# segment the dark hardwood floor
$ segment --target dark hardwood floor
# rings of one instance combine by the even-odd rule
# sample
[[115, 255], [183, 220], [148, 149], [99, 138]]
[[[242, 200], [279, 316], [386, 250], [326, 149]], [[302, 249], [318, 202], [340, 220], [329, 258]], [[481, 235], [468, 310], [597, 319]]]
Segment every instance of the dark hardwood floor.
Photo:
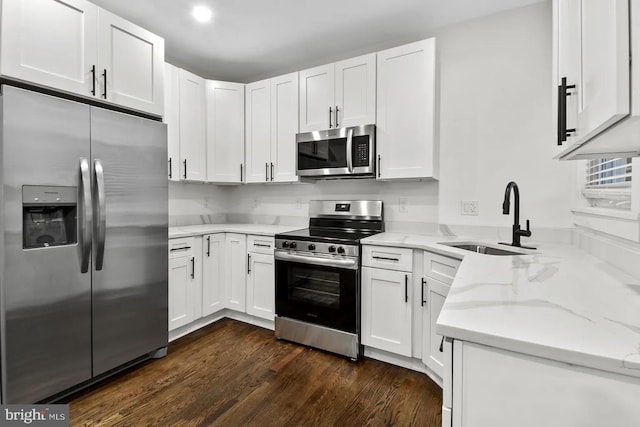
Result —
[[123, 425], [134, 426], [205, 426], [209, 425], [232, 426], [359, 426], [364, 425], [441, 426], [442, 391], [426, 375], [366, 358], [354, 363], [331, 354], [275, 339], [272, 331], [228, 319], [224, 319], [170, 344], [168, 356], [163, 359], [150, 361], [69, 398], [71, 426]]

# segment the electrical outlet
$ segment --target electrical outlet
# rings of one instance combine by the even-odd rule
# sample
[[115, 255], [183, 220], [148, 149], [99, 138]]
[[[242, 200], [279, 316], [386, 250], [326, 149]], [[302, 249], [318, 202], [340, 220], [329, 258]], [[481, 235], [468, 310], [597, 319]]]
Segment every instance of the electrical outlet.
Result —
[[254, 199], [254, 208], [258, 208], [259, 204], [259, 203], [258, 199]]
[[477, 201], [461, 201], [460, 207], [460, 211], [461, 215], [465, 215], [476, 216], [479, 214], [479, 202]]
[[302, 201], [301, 199], [297, 199], [296, 202], [296, 209], [301, 209], [302, 207]]
[[399, 212], [402, 213], [407, 213], [408, 211], [408, 199], [406, 198], [400, 198], [399, 201], [398, 206], [399, 204]]

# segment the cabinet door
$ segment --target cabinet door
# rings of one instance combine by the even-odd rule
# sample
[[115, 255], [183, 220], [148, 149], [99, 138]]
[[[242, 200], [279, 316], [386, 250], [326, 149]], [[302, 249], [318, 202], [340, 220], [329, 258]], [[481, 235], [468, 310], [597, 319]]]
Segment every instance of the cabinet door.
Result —
[[436, 178], [435, 133], [435, 39], [428, 39], [377, 53], [378, 72], [377, 137], [380, 170], [379, 179], [408, 178]]
[[334, 108], [334, 64], [328, 64], [299, 72], [300, 92], [300, 108], [299, 113], [300, 127], [300, 132], [307, 132], [319, 130], [324, 130], [335, 127]]
[[298, 99], [299, 93], [298, 72], [271, 79], [271, 161], [270, 180], [277, 182], [297, 182], [298, 178], [296, 174], [296, 135], [298, 131]]
[[403, 272], [363, 267], [362, 272], [362, 343], [368, 346], [398, 354], [411, 357], [412, 315], [412, 304], [409, 287], [412, 282], [412, 274]]
[[441, 377], [443, 376], [443, 355], [444, 347], [441, 352], [441, 344], [444, 345], [442, 336], [436, 333], [436, 323], [449, 290], [449, 286], [435, 279], [427, 278], [423, 284], [423, 290], [425, 297], [423, 308], [423, 346], [422, 357], [423, 363]]
[[334, 111], [335, 127], [343, 127], [375, 124], [376, 120], [376, 54], [370, 54], [335, 63], [335, 104], [336, 111]]
[[160, 37], [117, 16], [103, 9], [98, 9], [98, 49], [99, 79], [101, 91], [100, 97], [108, 101], [127, 107], [159, 116], [163, 115], [163, 86], [164, 40]]
[[[554, 38], [554, 75], [553, 102], [554, 120], [558, 119], [558, 101], [566, 102], [566, 129], [576, 129], [578, 112], [581, 104], [580, 99], [582, 95], [581, 72], [581, 29], [580, 16], [581, 2], [573, 0], [557, 0], [553, 2]], [[576, 132], [567, 133], [565, 142], [558, 139], [554, 145], [553, 156], [557, 155], [565, 148], [575, 143], [577, 136]], [[568, 86], [576, 86], [572, 89], [567, 90], [565, 98], [558, 98], [559, 94], [558, 87], [561, 83], [564, 77]]]
[[168, 282], [169, 294], [169, 331], [185, 325], [195, 320], [195, 313], [193, 301], [194, 297], [195, 271], [195, 256], [174, 258], [169, 260], [169, 278]]
[[246, 164], [247, 168], [246, 175], [246, 182], [266, 182], [270, 180], [270, 168], [271, 158], [270, 154], [271, 144], [271, 84], [269, 79], [246, 85], [246, 97], [245, 101], [246, 107]]
[[207, 132], [207, 182], [221, 182], [236, 183], [243, 182], [246, 171], [244, 169], [244, 138], [245, 114], [244, 107], [245, 97], [243, 84], [215, 81], [207, 81], [207, 118], [206, 122]]
[[248, 254], [250, 267], [247, 274], [247, 301], [246, 312], [251, 315], [274, 321], [275, 292], [275, 281], [274, 258], [273, 254], [252, 253]]
[[225, 301], [225, 307], [240, 312], [245, 312], [246, 306], [246, 280], [248, 268], [248, 259], [246, 247], [246, 236], [241, 234], [227, 233], [225, 239]]
[[64, 91], [90, 97], [93, 86], [92, 67], [97, 65], [97, 34], [96, 29], [97, 7], [83, 0], [5, 0], [2, 2], [1, 45], [1, 74], [8, 77], [58, 89]]
[[578, 115], [578, 138], [582, 140], [590, 138], [630, 114], [630, 79], [629, 0], [619, 0], [604, 1], [596, 0], [582, 0], [581, 5], [582, 65], [582, 105]]
[[180, 179], [205, 182], [206, 176], [206, 169], [205, 162], [206, 151], [205, 98], [205, 79], [181, 69], [179, 69], [179, 112], [180, 163]]
[[179, 129], [179, 68], [165, 62], [164, 67], [164, 92], [165, 96], [164, 109], [164, 116], [163, 120], [167, 127], [168, 165], [168, 176], [169, 180], [176, 181], [180, 181], [180, 168], [179, 145], [180, 138]]
[[224, 309], [224, 298], [223, 289], [224, 279], [223, 275], [225, 235], [221, 233], [205, 236], [203, 242], [202, 281], [203, 279], [202, 298], [202, 315], [207, 316]]

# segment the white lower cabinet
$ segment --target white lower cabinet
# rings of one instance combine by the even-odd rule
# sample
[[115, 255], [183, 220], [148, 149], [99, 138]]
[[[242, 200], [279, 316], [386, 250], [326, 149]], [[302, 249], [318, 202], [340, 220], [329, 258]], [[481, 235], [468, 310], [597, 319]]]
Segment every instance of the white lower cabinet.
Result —
[[179, 239], [171, 239], [169, 245], [169, 299], [168, 303], [169, 309], [169, 331], [176, 329], [193, 321], [201, 316], [201, 305], [200, 307], [202, 283], [200, 254], [202, 243], [201, 236]]
[[242, 234], [227, 233], [225, 239], [225, 264], [224, 283], [225, 307], [237, 311], [242, 312], [246, 312], [246, 280], [248, 268], [248, 258], [246, 242], [246, 235]]
[[508, 427], [570, 426], [591, 427], [611, 426], [622, 427], [637, 427], [640, 419], [640, 406], [637, 401], [640, 394], [640, 378], [625, 376], [494, 348], [463, 341], [454, 341], [453, 368], [453, 390], [444, 390], [445, 395], [452, 392], [453, 400], [451, 425], [455, 427], [472, 427], [477, 426]]
[[275, 266], [273, 253], [269, 254], [249, 252], [249, 269], [247, 275], [246, 313], [251, 315], [274, 321], [275, 314]]
[[203, 286], [202, 287], [202, 315], [207, 316], [217, 312], [225, 308], [224, 303], [224, 295], [223, 291], [224, 275], [225, 233], [219, 233], [204, 236], [203, 244], [202, 267]]
[[412, 274], [408, 272], [389, 270], [367, 267], [362, 267], [362, 344], [375, 348], [410, 357], [412, 348], [412, 308], [411, 293], [409, 288], [412, 281]]
[[449, 286], [435, 279], [428, 278], [423, 282], [425, 298], [422, 309], [427, 311], [423, 313], [423, 338], [422, 342], [423, 346], [422, 357], [423, 363], [441, 377], [443, 376], [443, 355], [444, 337], [436, 333], [436, 323], [443, 306], [449, 290]]

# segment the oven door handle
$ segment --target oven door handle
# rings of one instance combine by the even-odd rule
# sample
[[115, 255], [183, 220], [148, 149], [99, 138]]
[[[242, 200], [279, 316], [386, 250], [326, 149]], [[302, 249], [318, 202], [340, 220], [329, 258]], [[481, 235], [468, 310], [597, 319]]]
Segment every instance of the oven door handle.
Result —
[[350, 258], [340, 259], [318, 257], [296, 254], [280, 251], [275, 251], [275, 260], [288, 261], [306, 264], [318, 265], [323, 266], [354, 270], [358, 270], [358, 264], [357, 259]]

